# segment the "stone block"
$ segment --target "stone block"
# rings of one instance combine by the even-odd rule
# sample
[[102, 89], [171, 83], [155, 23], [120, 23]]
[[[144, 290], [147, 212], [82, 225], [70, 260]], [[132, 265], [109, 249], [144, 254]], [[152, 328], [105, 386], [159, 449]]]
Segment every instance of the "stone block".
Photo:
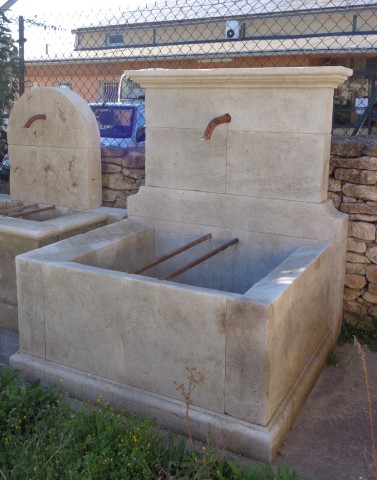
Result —
[[377, 246], [373, 246], [375, 247], [368, 248], [368, 249], [365, 255], [369, 260], [375, 264], [377, 264]]
[[373, 293], [371, 294], [377, 295], [377, 283], [369, 283], [368, 286], [368, 292]]
[[369, 282], [377, 283], [377, 265], [367, 265], [366, 268], [366, 276]]
[[9, 149], [11, 160], [10, 192], [13, 200], [32, 202], [71, 208], [82, 208], [89, 209], [99, 207], [102, 199], [101, 184], [101, 162], [99, 148], [80, 149], [47, 147], [10, 145]]
[[134, 190], [138, 188], [135, 184], [135, 179], [128, 179], [124, 177], [121, 173], [117, 174], [106, 174], [102, 176], [102, 186], [112, 190]]
[[[370, 186], [351, 184], [347, 184], [343, 185], [342, 190], [345, 195], [356, 198], [366, 200], [377, 201], [377, 190], [375, 186]], [[376, 160], [377, 162], [377, 157]]]
[[[99, 271], [82, 265], [78, 268], [56, 264], [44, 264], [44, 309], [46, 321], [46, 359], [121, 383], [182, 401], [180, 393], [176, 391], [173, 381], [185, 382], [187, 374], [186, 367], [196, 367], [204, 374], [206, 383], [196, 390], [192, 398], [193, 405], [224, 413], [225, 363], [225, 335], [226, 299], [209, 291], [205, 294], [189, 287], [176, 284], [164, 285], [158, 280], [124, 277], [117, 272]], [[64, 339], [69, 331], [74, 332], [69, 342]], [[202, 314], [205, 310], [207, 316], [204, 323]], [[93, 294], [101, 291], [101, 295]]]
[[145, 168], [145, 149], [140, 147], [138, 147], [134, 149], [129, 149], [126, 154], [122, 161], [122, 166], [126, 168], [143, 169]]
[[[291, 237], [342, 242], [346, 237], [347, 217], [334, 209], [331, 201], [320, 203], [309, 203], [240, 196], [188, 191], [182, 190], [165, 189], [163, 196], [157, 189], [146, 186], [141, 188], [137, 194], [128, 202], [128, 213], [131, 218], [137, 216], [162, 220], [185, 222], [193, 224], [209, 225], [231, 229], [237, 229], [242, 225], [243, 230], [264, 233], [274, 233], [274, 235], [286, 235]], [[370, 263], [364, 256], [365, 261], [355, 263]]]
[[360, 275], [365, 275], [366, 273], [366, 266], [365, 264], [361, 264], [353, 263], [346, 262], [346, 273], [348, 273]]
[[113, 147], [109, 146], [111, 147], [101, 147], [101, 157], [105, 158], [121, 158], [126, 154], [127, 150], [121, 147]]
[[367, 264], [371, 263], [369, 259], [364, 255], [359, 253], [349, 253], [349, 251], [346, 255], [346, 261], [352, 263], [363, 264]]
[[345, 213], [352, 214], [358, 214], [377, 215], [377, 205], [370, 205], [364, 202], [343, 202], [340, 208], [341, 211]]
[[145, 177], [145, 171], [142, 169], [127, 168], [123, 168], [122, 171], [122, 173], [125, 177], [130, 178], [137, 180], [144, 179]]
[[[226, 193], [232, 194], [281, 199], [314, 202], [322, 202], [328, 197], [328, 154], [330, 135], [318, 135], [282, 134], [278, 136], [274, 133], [231, 131], [228, 134], [227, 153]], [[311, 165], [310, 169], [307, 168], [307, 163]]]
[[[8, 145], [49, 147], [55, 151], [62, 148], [79, 149], [96, 148], [100, 159], [100, 140], [98, 126], [94, 115], [87, 102], [73, 90], [51, 87], [45, 88], [34, 88], [28, 91], [17, 100], [13, 107], [8, 126]], [[35, 120], [28, 129], [23, 126], [35, 113], [46, 114], [46, 119]], [[40, 110], [43, 104], [43, 111]]]
[[107, 174], [103, 174], [102, 177], [102, 184], [103, 188], [109, 188], [111, 178], [112, 180], [112, 182], [117, 181], [121, 182], [123, 179], [123, 175], [120, 173], [116, 174], [112, 174], [114, 175]]
[[167, 128], [147, 128], [148, 144], [146, 170], [146, 185], [167, 188], [173, 188], [185, 190], [197, 190], [201, 191], [225, 193], [225, 188], [227, 165], [227, 132], [222, 130], [215, 130], [211, 141], [202, 141], [203, 131], [198, 129]]
[[362, 136], [348, 136], [334, 135], [332, 139], [331, 148], [331, 154], [344, 157], [359, 157], [365, 154], [370, 154], [365, 151], [374, 151], [376, 142], [373, 138]]
[[116, 208], [127, 208], [127, 198], [121, 198], [117, 197], [114, 206]]
[[[269, 318], [267, 306], [258, 305], [253, 302], [245, 302], [241, 307], [236, 300], [228, 303], [226, 354], [226, 368], [225, 413], [249, 421], [255, 422], [262, 425], [267, 423], [269, 414], [266, 405], [265, 389], [268, 381], [266, 360], [262, 354], [268, 343], [268, 332], [266, 328]], [[245, 378], [242, 373], [247, 365], [260, 373], [252, 378]], [[252, 337], [254, 349], [250, 349], [250, 341]]]
[[364, 276], [355, 274], [351, 274], [347, 273], [345, 276], [345, 286], [346, 286], [352, 289], [359, 290], [363, 288], [366, 284], [366, 280]]
[[362, 170], [354, 169], [349, 169], [337, 168], [335, 171], [335, 177], [341, 184], [341, 180], [343, 182], [367, 185], [375, 185], [377, 181], [377, 171]]
[[351, 301], [356, 300], [363, 292], [362, 290], [358, 290], [347, 288], [344, 289], [344, 294], [343, 296], [344, 300]]
[[371, 157], [367, 156], [354, 158], [344, 158], [340, 157], [332, 156], [330, 162], [333, 167], [339, 168], [343, 168], [365, 170], [377, 170], [377, 157]]
[[115, 201], [117, 194], [117, 192], [116, 191], [105, 188], [103, 188], [102, 192], [102, 196], [103, 202], [111, 202]]
[[363, 294], [363, 299], [373, 304], [377, 304], [377, 295], [373, 294], [368, 291]]
[[[63, 207], [91, 209], [100, 206], [102, 201], [101, 182], [101, 163], [99, 129], [94, 115], [87, 102], [76, 93], [68, 89], [54, 88], [35, 88], [20, 96], [14, 106], [9, 120], [8, 133], [9, 152], [11, 161], [10, 189], [12, 200], [41, 203]], [[28, 128], [24, 128], [25, 123], [37, 114], [45, 114], [45, 119], [35, 119]]]
[[328, 188], [329, 192], [341, 192], [342, 190], [342, 183], [340, 180], [332, 179], [334, 178], [329, 178]]
[[377, 216], [375, 215], [357, 214], [349, 214], [349, 220], [354, 221], [361, 221], [366, 222], [373, 223], [377, 221]]
[[123, 165], [123, 158], [121, 157], [106, 157], [102, 156], [101, 159], [102, 166], [104, 164], [116, 165], [121, 166]]
[[102, 163], [101, 168], [102, 174], [108, 173], [109, 174], [120, 173], [121, 171], [121, 167], [122, 166], [113, 164], [107, 163]]
[[347, 241], [347, 251], [362, 253], [366, 252], [367, 247], [365, 243], [365, 242], [352, 238], [348, 238]]
[[[151, 88], [152, 93], [147, 100], [148, 126], [153, 127], [172, 128], [178, 125], [182, 128], [191, 129], [201, 127], [202, 133], [211, 119], [221, 114], [229, 113], [233, 120], [227, 125], [221, 125], [217, 128], [228, 129], [232, 131], [250, 131], [261, 132], [270, 131], [280, 133], [293, 133], [299, 131], [309, 134], [317, 134], [330, 133], [331, 129], [330, 123], [332, 103], [330, 90], [319, 93], [317, 88], [309, 86], [302, 89], [284, 88], [284, 95], [278, 89], [270, 88], [268, 80], [264, 87], [253, 88], [253, 80], [249, 75], [249, 81], [239, 89], [223, 88], [208, 83], [206, 88], [194, 89], [194, 95], [188, 79], [186, 86], [180, 88], [158, 89], [158, 94]], [[186, 114], [187, 108], [196, 112], [194, 117]], [[160, 116], [159, 112], [169, 111], [169, 115]], [[220, 96], [222, 111], [219, 111], [218, 102]], [[203, 76], [200, 82], [206, 81]], [[307, 108], [301, 108], [304, 103]]]
[[343, 310], [347, 312], [354, 313], [358, 313], [359, 315], [361, 307], [359, 303], [355, 301], [344, 301], [343, 304]]
[[365, 222], [349, 222], [348, 227], [348, 235], [352, 237], [356, 237], [357, 239], [366, 240], [375, 240], [376, 233], [376, 229], [375, 225]]
[[43, 268], [41, 263], [24, 261], [19, 256], [16, 261], [16, 266], [18, 274], [18, 291], [23, 293], [18, 297], [19, 313], [19, 318], [18, 327], [20, 338], [20, 347], [23, 352], [43, 358], [45, 358], [45, 333], [44, 331], [45, 325], [43, 309]]
[[[370, 138], [371, 144], [366, 146], [363, 151], [363, 155], [374, 157], [377, 157], [377, 146], [374, 141], [375, 140], [373, 135], [372, 135], [368, 138]], [[375, 143], [372, 143], [373, 142]]]
[[338, 194], [331, 192], [328, 193], [328, 198], [331, 199], [334, 206], [339, 211], [342, 200], [342, 196]]
[[[332, 250], [319, 245], [310, 247], [303, 247], [297, 250], [263, 279], [246, 292], [247, 297], [262, 305], [269, 306], [269, 343], [275, 347], [270, 350], [268, 366], [265, 372], [268, 392], [267, 400], [266, 421], [270, 419], [273, 412], [281, 402], [292, 385], [293, 379], [298, 377], [301, 366], [307, 363], [315, 352], [314, 345], [320, 343], [326, 332], [328, 325], [327, 309], [331, 300], [329, 277], [325, 271], [332, 268], [331, 262]], [[320, 260], [318, 254], [322, 250], [321, 259], [328, 262], [326, 270], [319, 267]], [[258, 388], [250, 382], [250, 395], [255, 396]], [[311, 295], [304, 300], [304, 296], [308, 288], [313, 288]], [[287, 368], [284, 372], [281, 368], [281, 360], [284, 355], [284, 364]], [[305, 316], [306, 329], [303, 329], [302, 320]], [[286, 320], [284, 324], [279, 319], [281, 314]], [[240, 328], [238, 335], [238, 340], [243, 333]], [[286, 349], [287, 342], [291, 345], [291, 349]], [[318, 298], [322, 299], [322, 304], [318, 305]], [[246, 348], [245, 339], [243, 342]]]

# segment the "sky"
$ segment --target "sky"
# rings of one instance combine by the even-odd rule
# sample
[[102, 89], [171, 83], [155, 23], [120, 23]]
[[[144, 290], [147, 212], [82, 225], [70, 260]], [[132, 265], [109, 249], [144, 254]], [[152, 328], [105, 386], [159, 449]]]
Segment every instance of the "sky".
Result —
[[[18, 17], [23, 16], [25, 20], [25, 37], [27, 41], [25, 45], [25, 58], [31, 60], [36, 59], [65, 57], [74, 49], [74, 36], [70, 31], [78, 27], [105, 24], [111, 24], [114, 17], [118, 18], [120, 13], [129, 10], [134, 10], [145, 7], [152, 0], [94, 0], [65, 0], [57, 2], [53, 0], [18, 0], [6, 14], [12, 21], [11, 31], [14, 38], [18, 38]], [[4, 4], [6, 0], [0, 0], [0, 5]]]
[[[111, 0], [111, 2], [104, 0], [64, 0], [60, 2], [57, 2], [53, 0], [18, 0], [11, 9], [11, 12], [17, 15], [43, 15], [47, 13], [60, 12], [66, 12], [99, 10], [106, 11], [123, 9], [121, 10], [135, 9], [139, 6], [143, 6], [147, 3], [150, 3], [146, 0]], [[0, 0], [1, 4], [5, 3], [5, 0]]]

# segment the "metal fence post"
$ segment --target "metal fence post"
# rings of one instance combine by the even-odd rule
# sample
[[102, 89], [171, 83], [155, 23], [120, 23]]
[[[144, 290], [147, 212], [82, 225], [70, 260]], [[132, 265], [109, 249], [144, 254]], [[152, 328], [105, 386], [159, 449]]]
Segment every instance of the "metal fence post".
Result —
[[18, 41], [19, 45], [19, 91], [20, 97], [25, 91], [25, 67], [24, 48], [24, 44], [26, 40], [24, 37], [24, 17], [19, 15], [19, 37]]

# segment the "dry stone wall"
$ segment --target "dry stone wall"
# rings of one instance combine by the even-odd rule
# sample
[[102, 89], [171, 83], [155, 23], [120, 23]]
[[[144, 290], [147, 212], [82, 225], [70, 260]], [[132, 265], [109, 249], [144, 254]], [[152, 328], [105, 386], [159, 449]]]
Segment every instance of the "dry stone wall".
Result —
[[350, 137], [334, 136], [332, 142], [330, 163], [329, 196], [337, 209], [349, 215], [349, 220], [344, 297], [344, 320], [353, 324], [362, 322], [364, 327], [371, 326], [371, 316], [377, 316], [377, 246], [376, 237], [377, 215], [377, 140], [373, 137]]
[[136, 193], [140, 186], [144, 185], [145, 181], [145, 155], [144, 148], [138, 147], [127, 149], [116, 147], [105, 147], [101, 148], [102, 172], [102, 205], [119, 208], [127, 208], [127, 197]]
[[[332, 140], [329, 179], [329, 196], [337, 209], [349, 215], [349, 227], [347, 249], [345, 286], [344, 291], [344, 320], [353, 324], [361, 322], [367, 327], [371, 324], [371, 316], [377, 316], [377, 241], [376, 237], [377, 217], [377, 140], [373, 137], [354, 137], [334, 136]], [[113, 147], [102, 148], [102, 181], [103, 205], [121, 208], [127, 208], [127, 197], [136, 193], [141, 185], [145, 184], [145, 154], [142, 148], [125, 149]]]

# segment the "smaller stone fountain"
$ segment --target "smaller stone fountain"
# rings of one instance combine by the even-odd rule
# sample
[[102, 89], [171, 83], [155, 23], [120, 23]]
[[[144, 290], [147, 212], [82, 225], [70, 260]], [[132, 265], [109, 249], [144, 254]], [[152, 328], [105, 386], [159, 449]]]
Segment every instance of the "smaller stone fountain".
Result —
[[126, 210], [100, 207], [102, 200], [100, 145], [98, 126], [90, 107], [79, 95], [68, 89], [54, 88], [36, 88], [21, 96], [13, 108], [8, 127], [9, 154], [11, 162], [10, 195], [0, 195], [0, 255], [1, 259], [0, 276], [0, 327], [18, 331], [15, 259], [17, 255], [40, 247], [105, 225], [126, 217]]

